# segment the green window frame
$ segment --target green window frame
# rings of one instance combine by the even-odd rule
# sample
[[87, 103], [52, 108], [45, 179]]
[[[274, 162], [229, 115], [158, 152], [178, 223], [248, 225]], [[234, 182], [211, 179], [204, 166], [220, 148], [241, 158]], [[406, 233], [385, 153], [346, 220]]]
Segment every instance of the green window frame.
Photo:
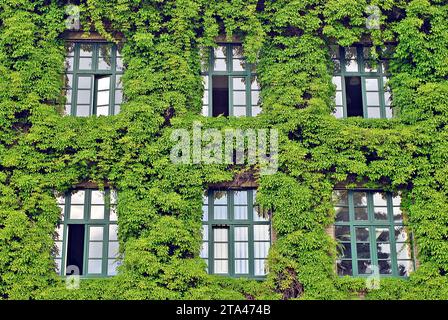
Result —
[[229, 116], [248, 116], [250, 117], [258, 115], [261, 111], [260, 102], [260, 88], [254, 64], [247, 63], [243, 55], [243, 48], [241, 44], [233, 43], [220, 43], [217, 48], [209, 48], [207, 56], [203, 58], [202, 73], [204, 87], [203, 104], [202, 115], [212, 117], [213, 115], [213, 76], [224, 76], [228, 77], [229, 101]]
[[371, 47], [360, 45], [350, 47], [330, 46], [332, 59], [334, 63], [335, 68], [332, 81], [336, 88], [336, 93], [335, 100], [336, 108], [334, 114], [337, 118], [344, 118], [348, 117], [347, 106], [347, 98], [345, 81], [346, 77], [360, 77], [361, 81], [363, 118], [393, 118], [393, 110], [391, 107], [391, 92], [387, 85], [388, 79], [388, 70], [387, 72], [388, 61], [387, 56], [390, 50], [385, 52], [384, 56], [379, 63], [371, 57]]
[[212, 274], [234, 277], [242, 277], [260, 279], [264, 279], [267, 273], [266, 260], [271, 243], [271, 230], [269, 217], [260, 213], [259, 207], [255, 204], [256, 190], [252, 189], [239, 189], [237, 190], [209, 190], [204, 197], [203, 204], [203, 244], [200, 256], [207, 264], [207, 271]]
[[109, 189], [102, 191], [94, 189], [77, 189], [56, 198], [61, 211], [61, 222], [56, 230], [56, 237], [55, 241], [56, 249], [55, 255], [56, 271], [59, 275], [71, 274], [73, 270], [72, 266], [67, 266], [68, 260], [68, 247], [70, 228], [74, 225], [84, 225], [83, 243], [82, 270], [77, 271], [84, 277], [106, 277], [115, 275], [117, 267], [120, 265], [119, 256], [118, 228], [116, 206], [117, 202], [116, 191]]
[[124, 68], [120, 51], [120, 47], [117, 44], [105, 42], [79, 41], [71, 42], [66, 42], [66, 61], [65, 84], [64, 88], [66, 97], [65, 114], [82, 117], [95, 115], [100, 116], [114, 115], [120, 113], [120, 106], [123, 101], [122, 78]]
[[376, 274], [382, 277], [407, 277], [415, 268], [412, 249], [412, 237], [409, 237], [403, 221], [403, 215], [401, 209], [401, 197], [379, 190], [346, 190], [342, 189], [333, 191], [335, 205], [336, 217], [334, 234], [338, 245], [339, 256], [337, 262], [337, 275], [366, 276]]

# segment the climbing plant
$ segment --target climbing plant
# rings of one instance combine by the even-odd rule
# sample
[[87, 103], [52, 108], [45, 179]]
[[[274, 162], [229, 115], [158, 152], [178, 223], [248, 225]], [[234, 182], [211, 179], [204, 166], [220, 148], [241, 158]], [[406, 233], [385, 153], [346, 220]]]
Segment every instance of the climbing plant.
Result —
[[[85, 34], [97, 32], [110, 41], [121, 41], [126, 69], [123, 79], [126, 101], [116, 116], [80, 118], [62, 115], [66, 2], [53, 0], [3, 0], [0, 7], [0, 296], [5, 299], [342, 299], [363, 297], [367, 299], [448, 299], [448, 168], [448, 132], [445, 126], [448, 119], [448, 6], [444, 0], [333, 0], [281, 1], [243, 0], [148, 0], [74, 1], [80, 10], [81, 26]], [[334, 221], [332, 189], [338, 183], [354, 186], [361, 182], [366, 186], [402, 194], [407, 227], [413, 235], [419, 267], [408, 279], [382, 279], [379, 289], [369, 289], [363, 279], [337, 276], [335, 272], [336, 244], [327, 231]], [[269, 254], [267, 281], [228, 279], [207, 274], [200, 255], [202, 194], [210, 184], [228, 182], [245, 172], [250, 172], [258, 186], [257, 202], [272, 213], [272, 223], [276, 237]], [[124, 255], [118, 275], [107, 279], [83, 279], [78, 290], [67, 290], [64, 281], [54, 271], [54, 230], [61, 218], [54, 193], [64, 193], [83, 181], [94, 183], [101, 187], [110, 186], [119, 190], [118, 213], [120, 249]], [[331, 81], [333, 67], [329, 51], [329, 44], [348, 46], [359, 42], [372, 44], [377, 57], [387, 45], [394, 44], [390, 84], [393, 94], [393, 106], [399, 115], [393, 119], [337, 119], [332, 116], [335, 89]], [[176, 165], [170, 161], [171, 133], [175, 128], [191, 129], [197, 121], [205, 128], [276, 128], [279, 132], [279, 168], [275, 175], [260, 175], [257, 166], [214, 164]], [[200, 115], [203, 86], [200, 74], [202, 48], [216, 46], [217, 36], [240, 38], [248, 61], [256, 64], [261, 87], [262, 113], [256, 118], [207, 118]], [[376, 6], [380, 14], [379, 28], [366, 28], [369, 6]]]

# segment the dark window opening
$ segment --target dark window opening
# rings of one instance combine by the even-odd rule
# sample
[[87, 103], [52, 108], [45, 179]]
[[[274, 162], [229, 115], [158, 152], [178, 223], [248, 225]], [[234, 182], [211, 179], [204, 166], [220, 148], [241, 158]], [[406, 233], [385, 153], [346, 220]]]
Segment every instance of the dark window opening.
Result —
[[363, 117], [363, 109], [362, 94], [361, 77], [355, 77], [345, 77], [346, 96], [347, 108], [347, 116], [350, 117], [359, 116]]
[[81, 276], [83, 273], [83, 262], [84, 244], [85, 226], [80, 224], [69, 224], [68, 227], [68, 235], [67, 256], [66, 275], [76, 274], [76, 267], [77, 267]]
[[213, 103], [213, 116], [215, 117], [220, 115], [229, 116], [229, 95], [228, 76], [213, 76], [212, 80], [213, 86], [213, 91], [212, 95]]

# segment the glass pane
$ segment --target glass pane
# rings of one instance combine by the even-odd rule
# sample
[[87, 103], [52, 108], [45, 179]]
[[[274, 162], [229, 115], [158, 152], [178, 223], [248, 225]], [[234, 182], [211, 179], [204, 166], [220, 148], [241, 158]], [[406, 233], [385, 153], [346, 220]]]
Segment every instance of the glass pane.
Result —
[[333, 200], [336, 204], [343, 205], [348, 205], [348, 191], [346, 190], [334, 190], [332, 196], [333, 194]]
[[379, 90], [378, 79], [372, 78], [374, 79], [368, 78], [364, 80], [366, 81], [365, 82], [366, 90], [369, 91], [377, 91]]
[[260, 107], [254, 106], [252, 108], [252, 116], [256, 116], [261, 113], [262, 109]]
[[268, 242], [255, 242], [254, 245], [254, 258], [265, 258], [267, 257], [270, 246], [270, 243]]
[[55, 241], [55, 246], [57, 251], [56, 253], [56, 257], [60, 258], [62, 255], [62, 251], [63, 251], [62, 249], [63, 245], [61, 241], [57, 241], [56, 243]]
[[74, 63], [74, 58], [72, 57], [67, 57], [65, 60], [65, 69], [68, 71], [73, 71]]
[[398, 242], [404, 242], [408, 240], [407, 234], [406, 230], [404, 226], [395, 226], [394, 228], [394, 232], [395, 240]]
[[245, 69], [245, 61], [242, 59], [233, 59], [232, 61], [232, 65], [233, 71], [244, 71]]
[[100, 57], [98, 59], [98, 69], [101, 70], [111, 70], [111, 61], [110, 57], [106, 58]]
[[74, 204], [84, 204], [85, 198], [85, 191], [83, 190], [78, 190], [71, 194], [71, 203]]
[[[116, 80], [115, 87], [118, 88], [122, 88], [122, 75], [116, 75]], [[208, 77], [207, 78], [208, 80]]]
[[209, 96], [208, 91], [204, 91], [202, 100], [203, 104], [206, 104], [204, 105], [208, 104], [209, 100]]
[[358, 227], [355, 229], [356, 235], [356, 241], [369, 241], [369, 228], [367, 227]]
[[389, 242], [390, 240], [390, 232], [388, 228], [376, 228], [375, 233], [376, 231], [376, 240], [379, 242]]
[[102, 260], [89, 260], [88, 263], [88, 273], [91, 274], [101, 274], [102, 272]]
[[90, 104], [90, 90], [78, 90], [77, 95], [77, 99], [78, 104]]
[[233, 115], [237, 117], [246, 116], [247, 116], [247, 109], [244, 105], [243, 107], [233, 107]]
[[235, 58], [243, 58], [243, 47], [240, 45], [234, 45], [232, 48], [232, 57]]
[[79, 58], [79, 69], [82, 70], [91, 70], [92, 68], [92, 58]]
[[348, 222], [349, 220], [349, 211], [348, 207], [337, 207], [335, 208], [336, 214], [336, 222]]
[[337, 262], [337, 267], [338, 275], [342, 276], [347, 275], [351, 275], [353, 274], [352, 269], [352, 261], [350, 260], [343, 260]]
[[202, 208], [203, 218], [202, 216], [202, 221], [208, 221], [208, 207], [207, 205], [203, 205]]
[[103, 240], [103, 227], [101, 226], [97, 227], [90, 227], [89, 234], [89, 239], [92, 240]]
[[336, 84], [336, 90], [342, 90], [342, 84], [341, 80], [342, 80], [341, 76], [335, 76], [332, 78], [332, 82], [335, 86]]
[[246, 205], [248, 202], [248, 195], [247, 191], [238, 191], [234, 192], [234, 203], [238, 205]]
[[245, 78], [238, 78], [234, 77], [232, 81], [233, 81], [233, 89], [236, 90], [244, 90], [246, 89]]
[[203, 225], [202, 228], [202, 238], [204, 241], [208, 241], [208, 232], [209, 228], [208, 230], [208, 225]]
[[116, 90], [115, 93], [115, 103], [117, 104], [121, 104], [123, 100], [123, 94], [122, 90]]
[[387, 207], [374, 207], [374, 216], [376, 220], [388, 220], [388, 218]]
[[268, 241], [270, 240], [269, 225], [254, 225], [254, 240], [257, 241], [264, 241], [262, 240]]
[[409, 245], [406, 243], [397, 243], [396, 245], [397, 259], [409, 259], [411, 258], [411, 254]]
[[390, 260], [381, 260], [383, 261], [378, 261], [379, 267], [379, 273], [382, 274], [392, 274], [392, 264]]
[[248, 260], [235, 260], [235, 273], [238, 274], [248, 274], [249, 272], [249, 267]]
[[119, 243], [117, 242], [109, 242], [108, 247], [108, 257], [111, 258], [117, 258], [119, 254]]
[[62, 260], [60, 259], [55, 259], [56, 265], [56, 270], [55, 268], [56, 273], [60, 275], [62, 270], [61, 271], [62, 264]]
[[213, 228], [214, 234], [214, 241], [217, 242], [227, 242], [228, 240], [228, 229], [220, 228], [215, 228], [214, 230]]
[[260, 104], [260, 92], [258, 91], [251, 91], [251, 103], [252, 105], [256, 105]]
[[208, 242], [203, 242], [200, 253], [200, 257], [203, 258], [208, 258]]
[[246, 242], [236, 242], [234, 243], [234, 247], [235, 253], [234, 251], [235, 258], [248, 258], [248, 243]]
[[378, 243], [377, 246], [377, 255], [378, 259], [390, 259], [391, 257], [391, 249], [390, 244], [386, 243]]
[[357, 48], [355, 47], [346, 47], [345, 49], [344, 47], [345, 55], [345, 59], [352, 59], [356, 60], [357, 58]]
[[263, 259], [256, 259], [254, 262], [254, 275], [257, 276], [261, 276], [266, 275], [265, 260]]
[[81, 44], [80, 45], [80, 56], [85, 57], [91, 57], [93, 52], [93, 48], [92, 44], [89, 44], [83, 43]]
[[335, 104], [338, 106], [342, 106], [343, 104], [343, 99], [342, 92], [336, 92], [335, 99]]
[[227, 64], [225, 59], [215, 59], [214, 62], [214, 70], [217, 71], [226, 71], [227, 69]]
[[409, 276], [409, 274], [412, 270], [413, 272], [413, 266], [412, 261], [408, 260], [400, 260], [402, 261], [398, 261], [398, 274], [401, 276]]
[[400, 206], [401, 204], [401, 196], [397, 195], [399, 196], [396, 196], [392, 197], [392, 202], [393, 206]]
[[89, 245], [89, 258], [102, 258], [102, 254], [103, 244], [102, 242], [90, 242]]
[[373, 202], [375, 206], [387, 206], [387, 196], [385, 193], [379, 192], [375, 192], [373, 195]]
[[346, 72], [358, 72], [358, 64], [356, 60], [346, 60], [346, 66], [345, 64]]
[[226, 51], [226, 46], [219, 46], [216, 48], [214, 48], [214, 57], [217, 58], [225, 58], [227, 56]]
[[367, 110], [367, 117], [370, 118], [374, 119], [375, 118], [381, 118], [380, 108], [378, 107], [368, 107]]
[[105, 116], [109, 115], [109, 106], [100, 106], [96, 108], [96, 115], [99, 116]]
[[248, 241], [248, 227], [235, 227], [234, 229], [234, 233], [235, 241]]
[[228, 272], [228, 261], [226, 260], [215, 260], [214, 263], [214, 273], [219, 274], [227, 274]]
[[368, 274], [372, 273], [371, 265], [371, 261], [369, 260], [365, 260], [367, 261], [358, 261], [358, 273], [361, 274]]
[[93, 205], [95, 206], [91, 206], [91, 213], [90, 215], [91, 219], [104, 219], [104, 215], [105, 207], [102, 205]]
[[350, 227], [348, 226], [335, 226], [335, 237], [337, 240], [344, 241], [350, 241]]
[[330, 52], [331, 58], [334, 58], [339, 59], [340, 57], [340, 47], [336, 45], [330, 45]]
[[70, 219], [83, 219], [84, 217], [84, 206], [82, 205], [73, 205], [71, 206], [70, 207]]
[[78, 77], [78, 88], [81, 89], [90, 89], [91, 87], [91, 77], [80, 77], [82, 76]]
[[107, 105], [108, 107], [109, 103], [109, 100], [110, 92], [108, 91], [101, 91], [97, 93], [97, 106], [102, 106]]
[[91, 195], [91, 204], [103, 204], [105, 203], [104, 196], [104, 192], [102, 191], [96, 190], [92, 190]]
[[358, 259], [361, 259], [370, 258], [370, 244], [368, 243], [357, 243], [356, 245], [357, 251], [357, 255]]
[[83, 117], [89, 116], [90, 114], [90, 105], [77, 105], [76, 110], [76, 116]]
[[124, 70], [124, 66], [123, 61], [121, 57], [117, 57], [116, 60], [116, 71], [122, 71]]
[[233, 104], [236, 105], [246, 105], [246, 92], [242, 91], [234, 91], [233, 94]]
[[113, 224], [109, 225], [109, 240], [118, 240], [118, 226], [116, 224]]
[[372, 60], [365, 60], [365, 69], [364, 67], [365, 72], [377, 72], [378, 70], [378, 63], [376, 61]]
[[366, 206], [367, 204], [367, 196], [366, 192], [354, 192], [353, 195], [353, 201], [355, 206]]
[[117, 274], [117, 269], [120, 264], [120, 262], [115, 260], [116, 259], [109, 259], [108, 262], [108, 270], [107, 274], [110, 276], [113, 276]]
[[117, 216], [117, 207], [115, 205], [111, 205], [110, 209], [110, 213], [109, 220], [112, 221], [117, 221], [118, 217]]
[[351, 248], [351, 244], [349, 243], [340, 243], [338, 248], [339, 250], [340, 256], [343, 258], [351, 258], [352, 256]]
[[403, 221], [402, 212], [400, 207], [393, 207], [394, 222], [399, 223]]
[[380, 105], [379, 100], [379, 93], [377, 92], [366, 92], [366, 98], [368, 107], [369, 106], [378, 106]]
[[213, 194], [213, 199], [214, 204], [227, 204], [227, 192], [225, 191], [215, 191]]
[[252, 76], [254, 77], [251, 77], [251, 90], [260, 90], [260, 85], [258, 81], [258, 78], [256, 76]]
[[368, 211], [367, 207], [360, 207], [358, 208], [354, 208], [355, 214], [355, 220], [368, 220]]
[[214, 257], [217, 259], [227, 259], [228, 257], [228, 244], [226, 243], [215, 243], [214, 246]]
[[226, 220], [227, 218], [227, 206], [215, 206], [214, 209], [214, 219], [217, 220]]
[[97, 82], [98, 86], [98, 90], [106, 90], [110, 89], [110, 82], [111, 78], [109, 77], [101, 77], [103, 78], [98, 78]]
[[390, 106], [391, 104], [391, 93], [386, 91], [387, 92], [384, 92], [385, 107], [386, 106]]

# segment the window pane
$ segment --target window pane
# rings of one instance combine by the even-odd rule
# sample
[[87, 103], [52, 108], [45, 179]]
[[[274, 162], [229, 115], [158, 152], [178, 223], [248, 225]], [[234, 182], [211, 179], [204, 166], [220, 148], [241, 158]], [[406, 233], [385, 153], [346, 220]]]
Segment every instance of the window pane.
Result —
[[376, 220], [388, 220], [388, 218], [387, 207], [374, 207], [374, 216]]
[[357, 255], [358, 259], [366, 259], [370, 258], [370, 244], [366, 243], [357, 243], [356, 245], [357, 251]]
[[251, 104], [254, 105], [258, 105], [260, 102], [260, 92], [258, 91], [251, 91]]
[[262, 240], [268, 241], [270, 240], [269, 225], [254, 225], [254, 240], [257, 241], [264, 241]]
[[120, 262], [115, 260], [116, 259], [109, 259], [108, 262], [108, 273], [107, 271], [108, 276], [113, 276], [117, 274], [117, 269], [120, 264]]
[[79, 61], [79, 69], [82, 70], [91, 70], [92, 68], [92, 59], [90, 58], [80, 58]]
[[109, 242], [108, 247], [108, 257], [111, 258], [117, 258], [119, 254], [119, 243], [117, 242]]
[[367, 204], [367, 196], [366, 192], [354, 192], [353, 195], [353, 201], [355, 206], [366, 206]]
[[89, 116], [90, 114], [90, 105], [77, 105], [76, 110], [76, 116], [83, 117]]
[[214, 219], [217, 220], [226, 220], [227, 218], [227, 206], [215, 206], [214, 209]]
[[78, 90], [77, 95], [77, 99], [78, 104], [90, 104], [90, 90]]
[[381, 118], [381, 114], [380, 109], [379, 107], [368, 107], [367, 110], [367, 117], [370, 118], [374, 119], [375, 118]]
[[340, 243], [338, 248], [340, 252], [340, 257], [343, 258], [350, 258], [352, 257], [351, 244], [349, 243]]
[[367, 105], [370, 106], [379, 106], [379, 93], [377, 92], [366, 92]]
[[213, 228], [214, 234], [214, 241], [217, 242], [227, 242], [228, 240], [228, 229], [220, 228], [215, 228], [214, 230]]
[[394, 232], [395, 240], [399, 242], [403, 242], [407, 241], [408, 237], [407, 236], [406, 230], [404, 226], [395, 226], [394, 228]]
[[234, 229], [234, 233], [235, 241], [248, 241], [248, 227], [235, 227]]
[[379, 242], [389, 242], [390, 240], [390, 235], [389, 228], [376, 228], [376, 240]]
[[232, 65], [233, 71], [244, 71], [245, 69], [245, 61], [242, 59], [233, 59], [232, 61]]
[[247, 109], [244, 105], [244, 107], [233, 107], [233, 115], [237, 117], [246, 116], [247, 116]]
[[344, 47], [345, 55], [345, 59], [357, 59], [357, 48], [355, 47], [346, 47], [345, 49]]
[[368, 220], [368, 209], [369, 208], [365, 207], [354, 208], [355, 212], [355, 220]]
[[335, 226], [335, 237], [337, 240], [344, 241], [350, 241], [350, 227], [348, 226]]
[[93, 46], [91, 44], [81, 43], [80, 46], [80, 56], [85, 57], [91, 57], [93, 52]]
[[235, 254], [234, 252], [235, 258], [249, 258], [248, 251], [248, 243], [246, 242], [236, 242], [235, 244], [234, 242], [234, 246]]
[[110, 82], [111, 78], [109, 77], [101, 77], [103, 78], [98, 78], [97, 82], [98, 86], [98, 90], [106, 90], [110, 89]]
[[110, 213], [109, 220], [112, 221], [116, 221], [118, 220], [117, 213], [117, 209], [116, 205], [111, 205], [110, 209]]
[[90, 89], [91, 87], [91, 77], [80, 77], [82, 76], [78, 77], [78, 88], [81, 89]]
[[100, 106], [96, 108], [96, 115], [99, 116], [105, 116], [109, 115], [109, 106]]
[[202, 228], [202, 238], [204, 241], [208, 241], [208, 225], [203, 225]]
[[335, 99], [335, 104], [338, 106], [342, 106], [343, 104], [343, 99], [342, 92], [336, 92]]
[[103, 240], [103, 228], [102, 226], [100, 227], [90, 227], [89, 235], [89, 239], [92, 240]]
[[203, 216], [202, 221], [208, 221], [208, 205], [204, 205], [202, 206], [202, 210]]
[[341, 205], [348, 205], [348, 191], [346, 190], [334, 190], [332, 195], [334, 203]]
[[396, 245], [397, 259], [410, 259], [411, 257], [410, 249], [408, 244], [406, 243], [397, 243]]
[[233, 80], [233, 89], [236, 90], [245, 90], [246, 88], [245, 78], [241, 77], [242, 78], [238, 78], [234, 77]]
[[373, 202], [375, 206], [387, 206], [387, 196], [385, 193], [379, 192], [375, 192], [373, 195]]
[[248, 274], [249, 272], [249, 265], [248, 260], [235, 260], [235, 273], [238, 274]]
[[115, 103], [117, 104], [121, 104], [123, 101], [123, 95], [122, 90], [116, 90], [115, 93]]
[[337, 207], [335, 208], [336, 214], [336, 222], [348, 222], [349, 220], [349, 208], [347, 207]]
[[342, 276], [347, 275], [352, 275], [352, 261], [350, 260], [341, 260], [343, 261], [338, 261], [337, 264], [338, 275]]
[[214, 70], [217, 71], [226, 71], [227, 69], [227, 64], [225, 59], [215, 59], [214, 62]]
[[89, 244], [89, 258], [102, 258], [102, 253], [103, 243], [101, 242], [92, 242], [90, 243]]
[[409, 276], [409, 274], [412, 270], [413, 272], [413, 266], [412, 261], [408, 260], [399, 260], [397, 264], [398, 264], [398, 272], [400, 276]]
[[91, 211], [90, 218], [93, 219], [104, 219], [104, 215], [105, 207], [102, 205], [94, 205], [92, 206], [91, 207]]
[[335, 86], [336, 84], [336, 90], [342, 90], [342, 80], [341, 76], [335, 76], [332, 78], [332, 82]]
[[91, 195], [91, 204], [103, 204], [105, 203], [104, 196], [104, 192], [102, 191], [96, 190], [92, 190]]
[[377, 91], [379, 90], [378, 79], [374, 78], [369, 78], [365, 79], [366, 90], [369, 91]]
[[214, 202], [215, 206], [217, 204], [227, 204], [227, 192], [225, 191], [215, 191], [213, 194], [214, 199], [213, 197]]
[[200, 256], [202, 258], [208, 258], [208, 242], [203, 242], [201, 249]]
[[346, 60], [346, 66], [345, 64], [346, 72], [358, 72], [358, 64], [356, 60]]
[[228, 272], [228, 261], [226, 260], [215, 260], [214, 263], [214, 273], [219, 274], [227, 274]]
[[270, 246], [270, 243], [268, 242], [255, 242], [254, 245], [254, 258], [265, 258], [267, 257]]
[[355, 233], [356, 231], [356, 241], [369, 241], [369, 228], [367, 227], [357, 227]]
[[89, 258], [88, 265], [88, 273], [91, 274], [101, 274], [102, 272], [102, 260], [90, 260]]
[[378, 259], [390, 259], [391, 257], [391, 251], [390, 244], [386, 243], [378, 243], [377, 246], [377, 255]]
[[254, 262], [254, 275], [257, 276], [261, 276], [266, 275], [265, 264], [265, 260], [263, 259], [256, 259]]
[[118, 226], [114, 224], [110, 224], [112, 225], [109, 225], [109, 240], [118, 240]]
[[227, 259], [228, 257], [228, 244], [226, 243], [215, 243], [214, 246], [214, 255], [215, 259]]
[[244, 205], [248, 203], [248, 196], [247, 191], [236, 191], [232, 194], [234, 194], [234, 203], [238, 205]]
[[74, 204], [84, 204], [85, 198], [85, 191], [83, 190], [78, 190], [71, 194], [71, 203]]
[[379, 273], [382, 274], [392, 274], [392, 264], [390, 260], [381, 260], [383, 261], [378, 261], [379, 269]]
[[70, 207], [70, 219], [83, 219], [84, 217], [84, 206], [82, 205], [73, 205], [71, 206]]
[[97, 106], [102, 106], [107, 105], [108, 107], [109, 103], [109, 100], [110, 92], [108, 91], [101, 91], [97, 93]]
[[358, 261], [358, 273], [361, 274], [368, 274], [372, 273], [371, 265], [371, 261], [369, 260], [365, 260], [367, 261]]
[[240, 91], [234, 91], [233, 94], [233, 104], [236, 105], [246, 105], [246, 92]]

